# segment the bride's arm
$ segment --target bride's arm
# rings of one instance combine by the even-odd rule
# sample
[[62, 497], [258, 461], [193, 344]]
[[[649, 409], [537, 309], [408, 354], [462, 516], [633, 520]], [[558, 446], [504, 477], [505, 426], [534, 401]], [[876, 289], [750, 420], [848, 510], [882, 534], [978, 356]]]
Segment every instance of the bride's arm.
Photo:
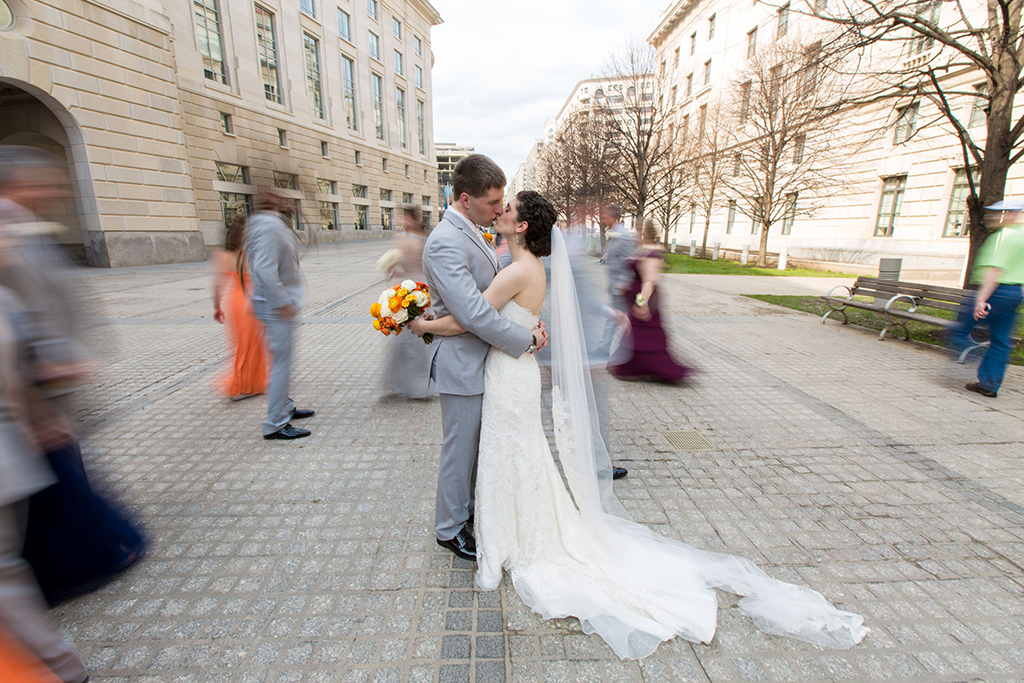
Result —
[[[498, 310], [522, 290], [522, 281], [524, 272], [516, 262], [500, 270], [487, 289], [483, 293], [489, 304]], [[440, 336], [453, 336], [461, 334], [466, 331], [451, 314], [432, 320], [426, 320], [421, 317], [407, 324], [407, 328], [419, 337], [429, 333]]]

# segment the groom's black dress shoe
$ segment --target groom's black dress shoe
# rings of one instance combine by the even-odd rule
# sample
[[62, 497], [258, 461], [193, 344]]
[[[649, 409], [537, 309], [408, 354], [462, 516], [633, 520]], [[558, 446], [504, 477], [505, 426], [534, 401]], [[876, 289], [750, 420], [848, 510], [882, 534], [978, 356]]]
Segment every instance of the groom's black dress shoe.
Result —
[[286, 423], [282, 428], [275, 432], [263, 436], [264, 439], [283, 439], [287, 440], [296, 439], [309, 436], [312, 432], [309, 430], [293, 427], [290, 423]]
[[445, 540], [437, 539], [437, 544], [449, 550], [459, 557], [471, 561], [476, 561], [476, 552], [475, 539], [464, 527], [451, 540]]
[[618, 480], [626, 477], [628, 473], [628, 470], [624, 468], [616, 466], [613, 466], [613, 479]]
[[297, 409], [298, 408], [292, 410], [291, 419], [302, 419], [311, 417], [315, 415], [315, 410], [311, 410]]

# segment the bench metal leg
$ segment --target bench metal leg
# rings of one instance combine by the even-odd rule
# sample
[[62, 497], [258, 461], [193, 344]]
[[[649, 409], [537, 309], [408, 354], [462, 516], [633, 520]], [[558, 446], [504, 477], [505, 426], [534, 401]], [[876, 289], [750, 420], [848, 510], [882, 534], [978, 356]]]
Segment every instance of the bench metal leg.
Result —
[[844, 325], [848, 324], [848, 317], [843, 308], [838, 309], [831, 309], [823, 315], [822, 320], [822, 324], [824, 324], [826, 320], [832, 313], [837, 312], [841, 313], [844, 319], [843, 323]]
[[988, 346], [988, 342], [981, 343], [976, 343], [968, 347], [960, 353], [958, 359], [958, 363], [963, 364], [965, 363], [967, 357], [973, 350], [981, 348], [985, 348]]

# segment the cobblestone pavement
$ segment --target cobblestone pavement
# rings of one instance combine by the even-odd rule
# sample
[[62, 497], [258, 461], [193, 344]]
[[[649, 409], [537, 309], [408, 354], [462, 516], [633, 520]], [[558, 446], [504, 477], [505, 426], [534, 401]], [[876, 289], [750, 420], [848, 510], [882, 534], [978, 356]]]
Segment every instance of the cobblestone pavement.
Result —
[[[839, 606], [864, 614], [872, 631], [860, 646], [840, 653], [762, 634], [737, 612], [735, 596], [720, 594], [719, 630], [711, 646], [673, 640], [641, 662], [621, 662], [598, 637], [584, 635], [573, 618], [544, 623], [527, 610], [507, 584], [490, 594], [473, 589], [473, 566], [436, 547], [432, 535], [434, 488], [441, 432], [438, 402], [397, 402], [380, 388], [388, 341], [371, 330], [366, 311], [383, 283], [372, 267], [385, 242], [322, 246], [303, 257], [311, 291], [299, 337], [293, 394], [301, 406], [316, 408], [312, 437], [295, 443], [261, 440], [262, 397], [231, 404], [212, 389], [226, 356], [222, 329], [211, 318], [209, 266], [201, 264], [84, 272], [81, 287], [96, 325], [88, 334], [105, 368], [81, 408], [91, 468], [133, 506], [152, 537], [150, 555], [105, 589], [62, 605], [54, 615], [78, 645], [97, 683], [615, 681], [1024, 681], [1024, 373], [1013, 367], [996, 401], [963, 391], [974, 372], [944, 352], [875, 335], [668, 276], [665, 285], [675, 349], [701, 370], [694, 384], [684, 388], [617, 382], [609, 385], [613, 457], [631, 472], [615, 489], [633, 516], [668, 537], [750, 558], [776, 577], [814, 587]], [[676, 453], [658, 432], [697, 429], [716, 450]]]

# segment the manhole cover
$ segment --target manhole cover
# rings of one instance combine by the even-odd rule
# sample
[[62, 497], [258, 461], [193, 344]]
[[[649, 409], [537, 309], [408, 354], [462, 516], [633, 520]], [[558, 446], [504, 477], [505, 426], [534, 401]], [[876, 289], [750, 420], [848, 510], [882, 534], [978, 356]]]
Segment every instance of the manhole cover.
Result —
[[708, 451], [717, 449], [709, 441], [696, 430], [688, 430], [686, 431], [681, 431], [659, 432], [665, 441], [676, 451]]

